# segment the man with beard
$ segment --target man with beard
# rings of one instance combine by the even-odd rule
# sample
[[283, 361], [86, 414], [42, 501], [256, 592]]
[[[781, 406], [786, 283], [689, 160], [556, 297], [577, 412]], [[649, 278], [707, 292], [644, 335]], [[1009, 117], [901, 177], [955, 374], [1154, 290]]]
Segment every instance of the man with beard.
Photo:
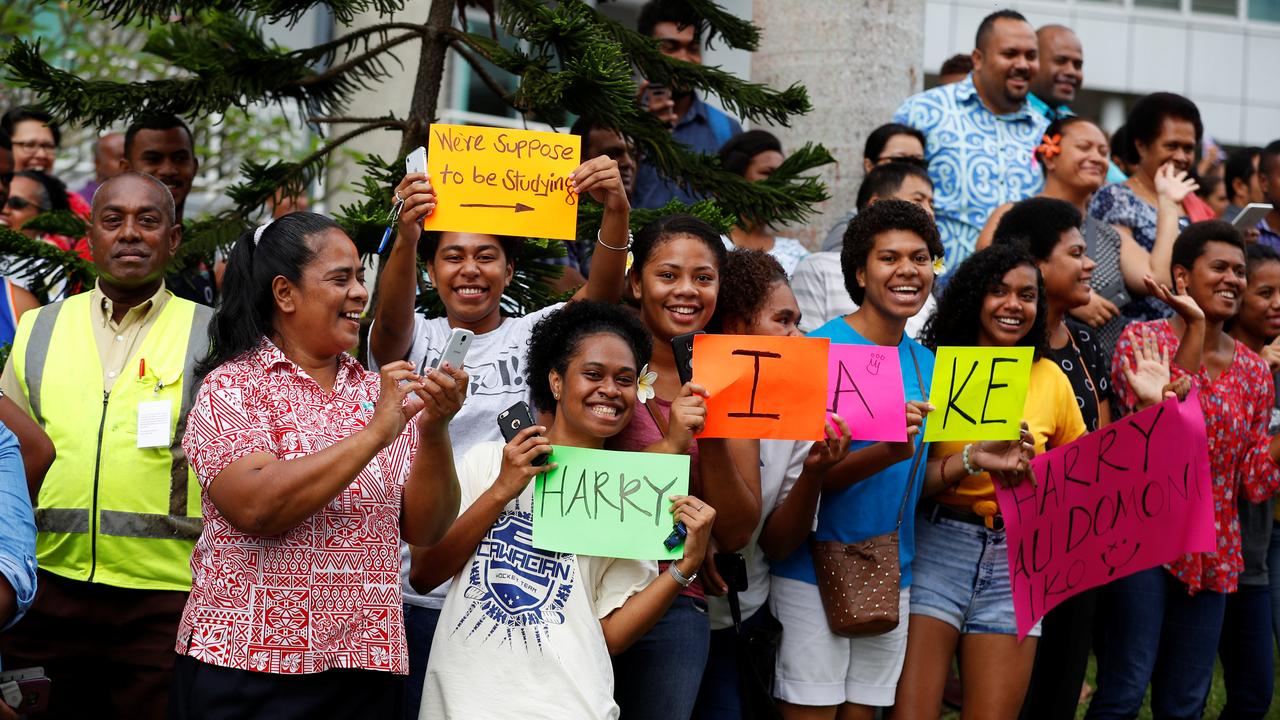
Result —
[[1020, 13], [1002, 9], [985, 17], [978, 28], [973, 54], [974, 70], [966, 80], [932, 89], [906, 99], [892, 120], [918, 129], [926, 135], [926, 157], [935, 188], [934, 203], [938, 227], [946, 250], [946, 265], [956, 267], [973, 252], [976, 240], [990, 212], [1005, 202], [1015, 202], [1039, 193], [1044, 179], [1032, 156], [1049, 122], [1026, 104], [1032, 80], [1039, 72], [1039, 45], [1033, 28]]
[[[722, 111], [705, 103], [691, 89], [656, 85], [646, 81], [641, 84], [641, 104], [670, 127], [674, 139], [693, 152], [715, 155], [725, 142], [742, 132], [740, 123]], [[659, 42], [661, 52], [671, 58], [700, 65], [702, 60], [703, 21], [681, 0], [650, 0], [641, 10], [638, 22], [638, 32]], [[642, 159], [638, 166], [632, 208], [659, 208], [674, 198], [690, 204], [702, 198], [659, 173], [655, 166]]]
[[[141, 117], [127, 128], [124, 143], [124, 156], [120, 162], [121, 170], [140, 172], [153, 176], [168, 188], [173, 197], [176, 209], [176, 226], [182, 227], [186, 199], [190, 193], [199, 163], [194, 151], [193, 134], [183, 120], [171, 113]], [[195, 261], [180, 273], [171, 273], [166, 278], [166, 284], [175, 296], [212, 307], [215, 297], [215, 285], [212, 274], [204, 262]]]

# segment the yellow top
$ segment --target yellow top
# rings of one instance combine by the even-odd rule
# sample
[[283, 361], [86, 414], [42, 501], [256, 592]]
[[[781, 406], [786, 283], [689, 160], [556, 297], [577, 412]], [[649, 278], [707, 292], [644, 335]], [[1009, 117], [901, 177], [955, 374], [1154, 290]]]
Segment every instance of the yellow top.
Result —
[[[1069, 380], [1053, 360], [1042, 358], [1033, 364], [1030, 376], [1029, 390], [1024, 405], [1024, 417], [1034, 438], [1036, 454], [1067, 444], [1085, 434], [1086, 429]], [[934, 496], [935, 501], [989, 517], [998, 512], [991, 477], [986, 473], [965, 477], [958, 485]], [[953, 441], [932, 443], [930, 451], [931, 457], [940, 458], [955, 454], [952, 464], [960, 464], [960, 454], [967, 442]]]
[[[162, 282], [155, 294], [142, 303], [128, 310], [119, 323], [113, 320], [113, 303], [102, 291], [98, 282], [91, 292], [90, 301], [93, 333], [103, 371], [103, 390], [110, 393], [117, 379], [129, 372], [124, 366], [137, 350], [171, 296]], [[0, 390], [24, 411], [30, 412], [29, 400], [13, 370], [14, 357], [11, 352], [0, 380]], [[134, 373], [140, 372], [135, 368]]]

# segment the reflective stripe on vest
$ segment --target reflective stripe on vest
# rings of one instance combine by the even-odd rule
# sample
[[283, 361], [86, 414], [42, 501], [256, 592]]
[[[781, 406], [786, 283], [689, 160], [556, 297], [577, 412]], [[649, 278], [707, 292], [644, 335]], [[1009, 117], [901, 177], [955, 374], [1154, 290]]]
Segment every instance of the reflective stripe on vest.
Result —
[[[39, 310], [24, 338], [20, 328], [18, 342], [26, 341], [17, 370], [26, 387], [33, 415], [54, 437], [59, 454], [43, 489], [36, 515], [41, 563], [53, 572], [82, 580], [89, 579], [114, 585], [152, 589], [184, 589], [189, 586], [189, 551], [202, 528], [199, 509], [188, 510], [193, 479], [180, 443], [197, 386], [192, 380], [195, 364], [207, 351], [207, 329], [212, 310], [171, 297], [126, 367], [136, 366], [144, 356], [148, 373], [145, 380], [122, 372], [105, 403], [102, 399], [102, 370], [88, 321], [93, 308], [84, 294]], [[177, 414], [168, 448], [136, 449], [136, 403], [153, 400], [169, 400]], [[153, 483], [167, 465], [167, 502], [139, 483]], [[137, 544], [141, 541], [178, 541], [182, 546]], [[65, 456], [63, 444], [73, 447], [76, 457]], [[168, 455], [164, 465], [157, 466], [157, 452]]]

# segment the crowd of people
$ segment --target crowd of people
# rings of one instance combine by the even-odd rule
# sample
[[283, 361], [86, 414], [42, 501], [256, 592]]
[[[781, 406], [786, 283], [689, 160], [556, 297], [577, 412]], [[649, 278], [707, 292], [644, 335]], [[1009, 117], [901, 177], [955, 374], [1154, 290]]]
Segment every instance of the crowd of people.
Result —
[[[504, 315], [501, 301], [515, 273], [521, 238], [421, 229], [443, 192], [427, 174], [407, 174], [393, 191], [400, 208], [394, 244], [381, 260], [364, 357], [355, 357], [370, 296], [357, 247], [335, 221], [278, 199], [274, 220], [240, 236], [220, 266], [166, 270], [182, 240], [184, 207], [199, 165], [190, 128], [176, 116], [149, 116], [97, 141], [94, 180], [73, 193], [55, 175], [61, 129], [38, 107], [15, 107], [0, 119], [0, 224], [90, 261], [98, 279], [89, 289], [52, 277], [4, 277], [0, 341], [13, 345], [0, 378], [0, 652], [4, 670], [43, 669], [4, 691], [0, 717], [261, 718], [766, 718], [848, 720], [938, 718], [947, 703], [973, 718], [1091, 718], [1135, 718], [1147, 700], [1155, 718], [1202, 717], [1220, 658], [1228, 718], [1266, 718], [1274, 689], [1273, 643], [1280, 638], [1280, 536], [1273, 497], [1280, 485], [1280, 142], [1206, 158], [1202, 117], [1190, 99], [1159, 91], [1136, 100], [1122, 129], [1110, 133], [1070, 109], [1084, 81], [1083, 47], [1073, 31], [1002, 9], [981, 21], [972, 54], [948, 59], [938, 86], [911, 97], [867, 137], [858, 199], [813, 252], [759, 219], [742, 219], [726, 234], [690, 214], [665, 215], [631, 235], [631, 210], [699, 199], [696, 190], [661, 174], [616, 130], [578, 121], [583, 161], [571, 176], [573, 191], [603, 208], [597, 240], [568, 244], [560, 285], [572, 298], [521, 317]], [[1072, 596], [1019, 640], [1005, 527], [994, 484], [1029, 482], [1031, 459], [1168, 399], [1198, 403], [1205, 419], [1216, 546]], [[905, 441], [858, 441], [837, 414], [819, 441], [702, 438], [709, 390], [683, 377], [673, 339], [695, 332], [814, 338], [897, 350], [904, 391]], [[533, 545], [533, 481], [556, 446], [688, 456], [689, 493], [670, 497], [666, 510], [686, 531], [679, 559], [660, 562], [556, 553]], [[1017, 440], [924, 443], [936, 350], [947, 346], [1029, 347], [1034, 360]], [[688, 149], [717, 156], [725, 169], [757, 182], [778, 169], [786, 151], [769, 131], [748, 129], [686, 88], [642, 85], [639, 101]], [[894, 622], [860, 635], [833, 631], [817, 567], [824, 550], [886, 535], [895, 543]], [[639, 28], [673, 59], [701, 63], [703, 28], [683, 3], [655, 0], [644, 7]], [[82, 240], [41, 232], [27, 222], [54, 209], [77, 213], [89, 226]], [[524, 400], [534, 423], [505, 438], [495, 418]], [[432, 318], [416, 309], [422, 267], [445, 312]], [[1273, 207], [1253, 228], [1228, 221], [1259, 202]], [[443, 355], [455, 336], [470, 344], [461, 367]]]

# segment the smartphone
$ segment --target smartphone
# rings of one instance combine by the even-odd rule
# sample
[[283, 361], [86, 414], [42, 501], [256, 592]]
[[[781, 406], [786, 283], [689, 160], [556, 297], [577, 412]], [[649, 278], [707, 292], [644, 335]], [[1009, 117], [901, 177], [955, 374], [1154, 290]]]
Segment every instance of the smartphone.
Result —
[[745, 592], [748, 587], [747, 569], [744, 557], [737, 553], [720, 552], [715, 554], [713, 558], [717, 570], [731, 592]]
[[423, 173], [427, 173], [427, 169], [426, 148], [419, 146], [408, 154], [405, 159], [406, 170], [406, 174]]
[[[439, 368], [442, 362], [448, 362], [453, 368], [462, 368], [468, 350], [474, 337], [474, 332], [461, 328], [454, 328], [442, 352], [429, 367], [433, 369]], [[423, 375], [428, 368], [425, 355], [418, 374]]]
[[1272, 204], [1260, 203], [1251, 203], [1243, 208], [1237, 216], [1233, 219], [1231, 224], [1239, 231], [1245, 232], [1256, 227], [1262, 220], [1273, 208]]
[[[523, 401], [519, 401], [498, 415], [498, 422], [502, 436], [507, 443], [511, 442], [520, 431], [535, 424], [529, 405]], [[536, 457], [532, 464], [536, 466], [542, 466], [547, 462], [549, 455], [543, 454]]]
[[694, 339], [697, 335], [706, 334], [702, 331], [697, 331], [672, 337], [672, 343], [674, 358], [679, 379], [682, 385], [691, 381], [693, 377], [693, 347]]

